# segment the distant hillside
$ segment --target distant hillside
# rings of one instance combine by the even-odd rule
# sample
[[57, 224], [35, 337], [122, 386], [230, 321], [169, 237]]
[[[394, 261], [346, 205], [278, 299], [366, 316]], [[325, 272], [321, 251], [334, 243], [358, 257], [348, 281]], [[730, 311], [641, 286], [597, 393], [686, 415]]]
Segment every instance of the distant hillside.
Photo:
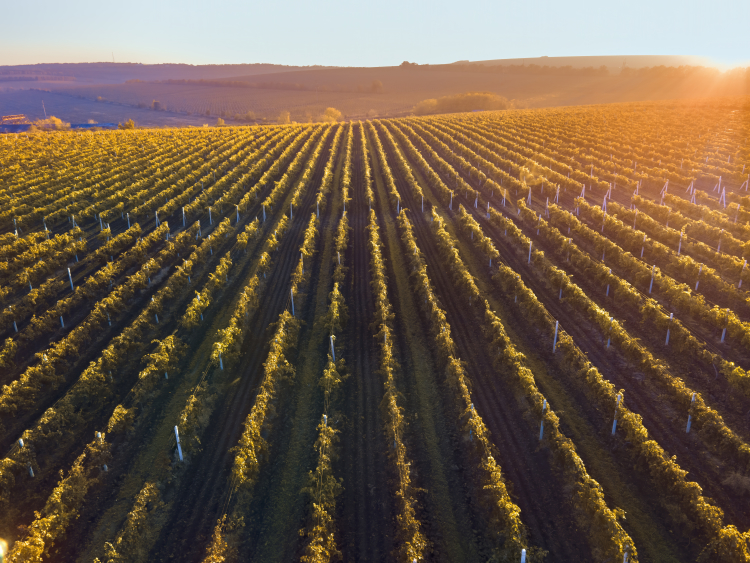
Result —
[[556, 67], [570, 66], [574, 68], [598, 67], [605, 66], [611, 72], [618, 71], [624, 66], [634, 69], [661, 66], [675, 67], [682, 66], [700, 66], [709, 67], [714, 65], [710, 59], [704, 57], [688, 56], [648, 55], [624, 55], [620, 56], [596, 56], [544, 57], [501, 59], [474, 61], [458, 61], [451, 64], [460, 65], [468, 64], [489, 66], [496, 65], [532, 65]]
[[[290, 112], [292, 120], [306, 122], [315, 119], [331, 106], [353, 119], [407, 115], [422, 101], [471, 92], [483, 92], [506, 98], [514, 108], [532, 108], [637, 101], [725, 96], [750, 95], [750, 73], [746, 68], [723, 72], [717, 69], [697, 66], [656, 66], [635, 68], [644, 61], [669, 62], [663, 57], [558, 57], [526, 60], [528, 64], [512, 64], [514, 60], [486, 61], [500, 64], [463, 63], [439, 65], [421, 65], [406, 63], [396, 67], [347, 68], [307, 67], [285, 67], [277, 65], [116, 65], [101, 63], [99, 69], [94, 65], [35, 65], [60, 72], [60, 76], [75, 76], [77, 81], [37, 82], [0, 82], [0, 88], [32, 88], [45, 93], [30, 104], [22, 97], [0, 96], [0, 103], [6, 113], [24, 113], [35, 119], [42, 118], [44, 108], [55, 107], [53, 115], [72, 122], [65, 112], [74, 112], [77, 119], [90, 118], [100, 122], [117, 118], [130, 107], [142, 122], [172, 124], [176, 121], [214, 123], [218, 117], [238, 123], [274, 122], [282, 112]], [[611, 70], [599, 63], [611, 63], [616, 59], [626, 61], [626, 67]], [[544, 62], [569, 63], [561, 66], [530, 64], [534, 60]]]
[[240, 75], [270, 74], [278, 72], [298, 71], [317, 68], [327, 68], [320, 66], [302, 67], [259, 63], [255, 64], [209, 65], [165, 64], [116, 63], [100, 62], [98, 63], [83, 63], [43, 64], [8, 66], [0, 66], [0, 82], [17, 82], [24, 79], [39, 81], [46, 77], [51, 81], [58, 81], [62, 79], [84, 83], [106, 84], [119, 83], [134, 79], [151, 81], [175, 79], [179, 80], [192, 79], [217, 79]]

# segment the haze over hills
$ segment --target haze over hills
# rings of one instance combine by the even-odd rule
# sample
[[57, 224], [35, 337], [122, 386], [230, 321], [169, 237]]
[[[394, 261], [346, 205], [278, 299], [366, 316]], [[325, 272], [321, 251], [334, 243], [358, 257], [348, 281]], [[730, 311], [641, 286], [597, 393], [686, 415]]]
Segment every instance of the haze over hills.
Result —
[[391, 67], [304, 67], [267, 64], [209, 65], [111, 63], [51, 64], [0, 67], [0, 106], [3, 114], [24, 113], [32, 120], [54, 115], [70, 122], [115, 122], [130, 118], [143, 126], [212, 124], [220, 117], [230, 123], [276, 122], [281, 114], [288, 111], [292, 120], [304, 122], [316, 120], [328, 107], [334, 107], [351, 119], [408, 115], [420, 101], [469, 92], [488, 92], [508, 99], [509, 107], [527, 108], [650, 100], [745, 95], [750, 93], [750, 75], [746, 69], [718, 70], [706, 58], [673, 56], [605, 56], [601, 57], [546, 57], [459, 62], [437, 65], [422, 65], [407, 62]]
[[30, 81], [73, 81], [79, 83], [105, 84], [120, 83], [131, 80], [208, 79], [215, 79], [238, 75], [268, 74], [326, 67], [318, 66], [306, 67], [260, 63], [248, 64], [226, 64], [206, 65], [121, 63], [98, 62], [94, 63], [45, 63], [30, 65], [0, 66], [0, 84], [7, 87], [13, 83], [23, 88], [23, 83]]
[[647, 67], [664, 66], [703, 66], [708, 67], [717, 66], [712, 60], [706, 57], [665, 55], [619, 55], [617, 56], [584, 56], [550, 57], [546, 56], [538, 57], [487, 60], [475, 61], [458, 61], [452, 64], [458, 65], [462, 64], [483, 65], [532, 65], [562, 67], [567, 66], [578, 68], [592, 67], [597, 68], [604, 65], [611, 72], [619, 70], [625, 66], [636, 69]]

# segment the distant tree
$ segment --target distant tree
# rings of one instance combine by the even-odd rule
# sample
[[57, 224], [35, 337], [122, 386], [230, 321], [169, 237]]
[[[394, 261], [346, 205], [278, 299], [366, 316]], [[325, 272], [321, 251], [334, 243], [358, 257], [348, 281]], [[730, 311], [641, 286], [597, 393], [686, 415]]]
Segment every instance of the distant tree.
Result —
[[278, 121], [279, 123], [284, 124], [289, 124], [291, 120], [290, 119], [290, 112], [288, 111], [283, 111], [279, 113]]
[[126, 130], [127, 129], [135, 129], [135, 124], [133, 120], [129, 119], [124, 123], [118, 123], [118, 129]]
[[206, 109], [205, 114], [207, 116], [211, 115], [210, 114], [210, 109]]
[[372, 92], [377, 93], [382, 93], [383, 91], [383, 86], [382, 82], [378, 80], [374, 80], [371, 85], [371, 88]]
[[151, 109], [155, 111], [160, 111], [164, 109], [162, 103], [156, 100], [153, 100], [151, 105]]
[[342, 112], [334, 108], [330, 107], [325, 110], [322, 116], [322, 121], [331, 122], [337, 122], [342, 116]]
[[217, 119], [216, 126], [223, 126], [225, 125], [225, 121], [220, 117]]
[[511, 107], [510, 102], [505, 98], [496, 94], [488, 92], [466, 92], [468, 93], [446, 96], [436, 99], [427, 99], [420, 102], [412, 109], [418, 115], [422, 115], [438, 113], [446, 113], [465, 112], [479, 110], [503, 110]]
[[63, 122], [62, 120], [54, 116], [50, 116], [47, 120], [39, 120], [32, 124], [38, 128], [42, 128], [60, 130], [70, 129], [70, 123]]

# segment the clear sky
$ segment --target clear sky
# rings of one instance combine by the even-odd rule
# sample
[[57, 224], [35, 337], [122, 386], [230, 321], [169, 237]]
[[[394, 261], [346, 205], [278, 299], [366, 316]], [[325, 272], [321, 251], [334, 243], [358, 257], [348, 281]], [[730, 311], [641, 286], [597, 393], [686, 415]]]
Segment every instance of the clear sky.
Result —
[[621, 55], [692, 55], [709, 57], [728, 66], [750, 62], [750, 0], [665, 0], [603, 1], [478, 0], [446, 2], [439, 0], [381, 0], [365, 2], [354, 0], [292, 0], [259, 2], [234, 0], [196, 1], [133, 0], [123, 1], [59, 0], [4, 0], [0, 28], [0, 65], [38, 63], [111, 61], [113, 51], [116, 62], [166, 63], [272, 63], [298, 65], [374, 66], [395, 65], [405, 60], [421, 63], [447, 63], [452, 61], [544, 56]]

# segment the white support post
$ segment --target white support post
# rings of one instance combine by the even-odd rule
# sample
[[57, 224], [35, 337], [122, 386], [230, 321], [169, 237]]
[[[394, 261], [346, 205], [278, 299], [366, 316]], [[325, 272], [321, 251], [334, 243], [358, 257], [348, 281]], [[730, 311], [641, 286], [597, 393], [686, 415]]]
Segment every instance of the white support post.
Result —
[[726, 332], [728, 327], [729, 317], [729, 310], [727, 310], [727, 321], [725, 326], [722, 331], [720, 342], [724, 344]]
[[720, 251], [721, 241], [721, 239], [723, 235], [723, 230], [725, 229], [721, 229], [720, 233], [719, 240], [717, 247], [717, 253], [721, 252]]
[[183, 460], [183, 456], [180, 441], [178, 429], [177, 425], [176, 427], [175, 425], [174, 430], [177, 444], [179, 459], [181, 463]]
[[526, 563], [526, 549], [522, 549], [521, 552], [521, 562], [519, 563]]
[[220, 352], [219, 355], [220, 368], [223, 372], [224, 369], [223, 366], [223, 362], [222, 357]]
[[[686, 430], [686, 434], [690, 432], [691, 424], [691, 414], [688, 415]], [[691, 411], [694, 404], [696, 396], [696, 395], [695, 391], [692, 395], [690, 407]]]
[[667, 331], [666, 337], [665, 346], [667, 346], [669, 342], [671, 324], [673, 320], [673, 313], [670, 313], [670, 324]]
[[209, 219], [211, 225], [212, 223], [212, 211], [210, 206], [209, 208]]
[[681, 252], [681, 244], [684, 232], [682, 230], [680, 233], [680, 238], [679, 242], [677, 255], [679, 256]]
[[555, 331], [554, 335], [553, 346], [553, 353], [557, 352], [556, 351], [557, 336], [558, 334], [559, 321], [556, 321]]
[[266, 218], [265, 204], [263, 204], [263, 221], [265, 224]]
[[186, 222], [185, 211], [184, 207], [182, 207], [182, 213], [183, 223], [183, 227], [187, 226], [186, 225]]
[[527, 205], [530, 206], [531, 206], [531, 189], [529, 189], [529, 193], [527, 199]]
[[479, 207], [478, 206], [478, 194], [475, 198], [475, 208]]
[[650, 283], [649, 288], [649, 294], [651, 294], [652, 290], [653, 283], [655, 274], [655, 265], [653, 265], [652, 268], [652, 274]]
[[544, 421], [543, 417], [546, 411], [546, 399], [544, 399], [543, 402], [542, 414], [542, 418], [540, 426], [539, 440], [541, 441], [543, 438], [544, 425]]
[[[158, 216], [158, 211], [155, 211], [155, 221], [156, 227], [159, 227], [160, 224]], [[101, 216], [100, 217], [101, 219]]]
[[744, 259], [743, 265], [740, 274], [740, 278], [738, 284], [738, 289], [742, 287], [742, 275], [746, 266], [747, 262], [747, 259]]
[[293, 292], [293, 288], [290, 289], [291, 301], [292, 315], [295, 316], [294, 305], [294, 299]]
[[534, 242], [530, 241], [529, 250], [528, 263], [532, 262], [531, 261], [531, 259], [532, 247], [533, 243]]
[[99, 214], [100, 228], [101, 231], [103, 231], [103, 222], [101, 216], [101, 214]]
[[65, 328], [65, 327], [62, 315], [60, 317], [61, 327], [64, 328]]
[[127, 221], [128, 225], [128, 229], [130, 229], [130, 224], [129, 213], [126, 213]]
[[453, 192], [451, 192], [450, 202], [449, 207], [450, 210], [452, 210], [452, 206]]
[[421, 199], [421, 211], [424, 212], [424, 197], [422, 194]]
[[616, 406], [613, 423], [611, 434], [614, 436], [615, 434], [617, 423], [617, 416], [620, 404], [622, 397], [622, 395], [618, 393], [616, 401]]
[[332, 335], [330, 337], [330, 342], [332, 358], [334, 363], [336, 362], [335, 356], [334, 343], [335, 337], [336, 336]]
[[703, 265], [701, 264], [699, 268], [699, 272], [697, 278], [697, 279], [695, 287], [695, 291], [699, 290], [698, 289], [700, 278], [701, 272], [702, 274], [702, 269]]
[[607, 350], [610, 346], [611, 338], [611, 333], [613, 322], [613, 317], [610, 317], [610, 323], [608, 336], [607, 345]]
[[73, 283], [72, 276], [70, 270], [70, 268], [67, 268], [69, 276], [69, 279], [72, 291], [76, 291], [75, 290]]

